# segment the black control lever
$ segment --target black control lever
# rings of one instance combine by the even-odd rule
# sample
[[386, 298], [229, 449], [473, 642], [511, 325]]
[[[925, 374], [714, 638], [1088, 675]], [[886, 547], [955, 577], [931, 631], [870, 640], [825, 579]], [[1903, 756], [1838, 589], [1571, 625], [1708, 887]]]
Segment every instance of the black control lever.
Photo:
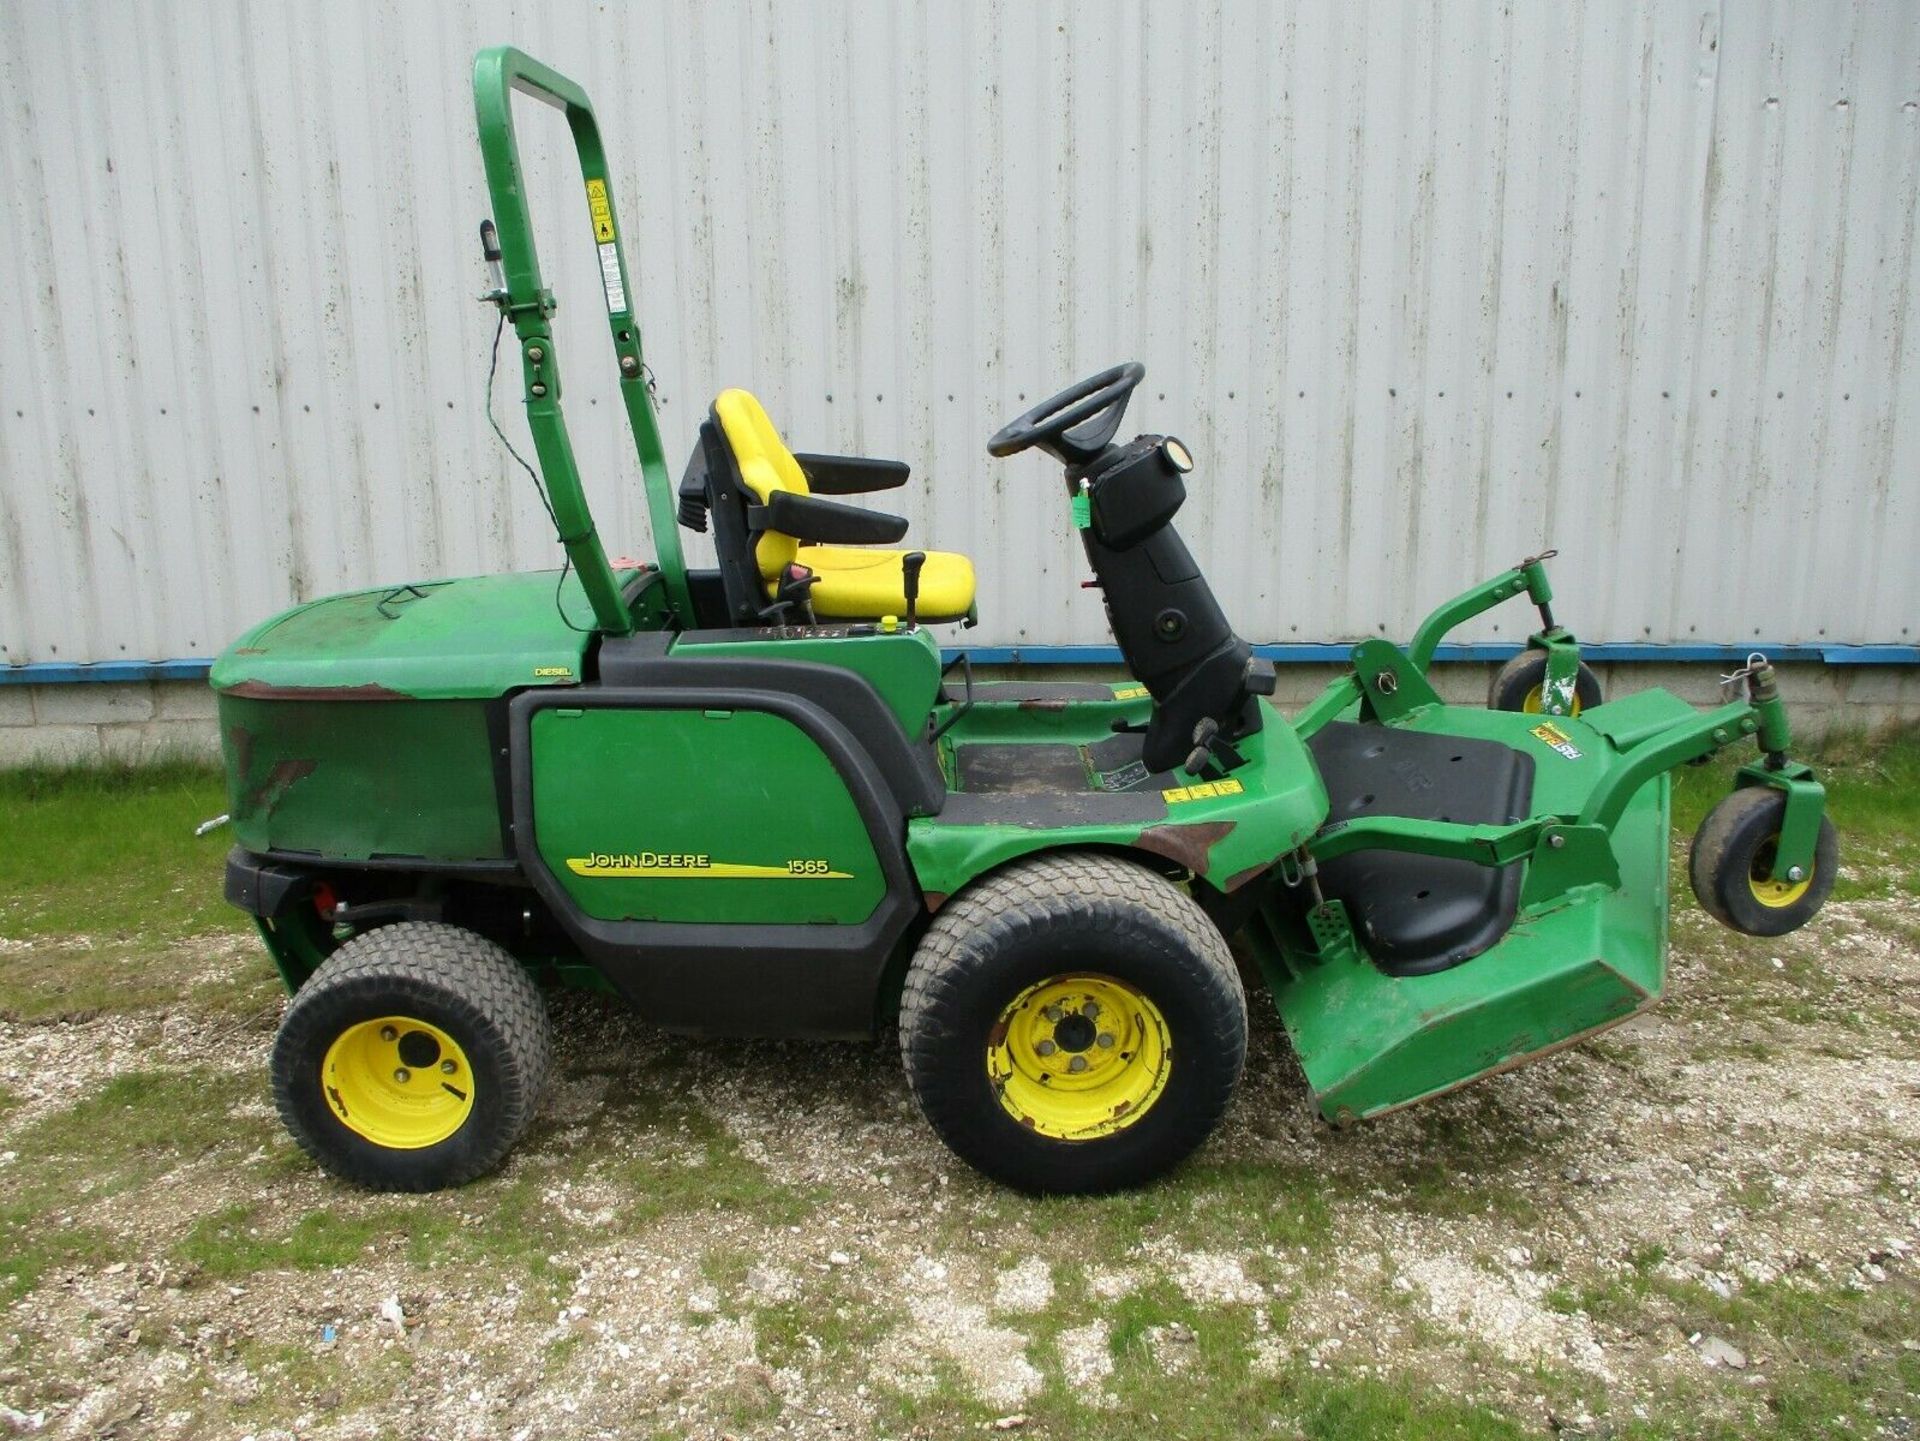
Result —
[[810, 592], [820, 579], [809, 568], [796, 562], [783, 567], [774, 602], [759, 613], [762, 619], [774, 620], [775, 624], [786, 626], [789, 611], [797, 611], [809, 627], [817, 622], [811, 603]]
[[902, 559], [903, 592], [906, 610], [905, 621], [909, 631], [917, 627], [917, 607], [920, 585], [920, 576], [927, 559], [925, 552], [914, 551], [906, 554]]
[[1222, 736], [1219, 721], [1207, 716], [1195, 724], [1192, 735], [1195, 744], [1184, 763], [1184, 768], [1193, 775], [1202, 776], [1210, 765], [1217, 763], [1222, 772], [1233, 770], [1244, 763], [1244, 758]]

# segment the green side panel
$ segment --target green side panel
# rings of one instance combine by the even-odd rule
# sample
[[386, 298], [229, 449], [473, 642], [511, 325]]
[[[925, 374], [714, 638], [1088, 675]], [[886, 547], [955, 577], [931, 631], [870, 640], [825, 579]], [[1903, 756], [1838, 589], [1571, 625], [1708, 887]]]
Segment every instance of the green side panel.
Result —
[[[495, 697], [526, 686], [578, 684], [593, 618], [575, 577], [550, 571], [419, 582], [328, 597], [284, 612], [247, 632], [217, 658], [209, 680], [216, 690], [325, 690], [432, 700]], [[638, 580], [641, 571], [619, 572], [623, 590]]]
[[535, 843], [548, 868], [582, 909], [595, 919], [717, 922], [856, 923], [870, 916], [884, 895], [884, 877], [864, 823], [831, 759], [802, 730], [783, 718], [761, 712], [594, 708], [541, 710], [533, 717], [531, 733]]
[[1617, 892], [1590, 887], [1578, 903], [1523, 913], [1505, 939], [1484, 955], [1433, 976], [1390, 978], [1362, 959], [1316, 964], [1309, 956], [1272, 949], [1271, 931], [1254, 937], [1275, 1000], [1323, 1115], [1332, 1121], [1369, 1116], [1445, 1091], [1613, 1025], [1655, 1001], [1665, 986], [1668, 907], [1669, 780], [1662, 774], [1634, 797], [1613, 835], [1623, 884]]
[[676, 641], [671, 650], [674, 657], [736, 660], [773, 659], [837, 666], [865, 676], [900, 721], [910, 738], [921, 736], [939, 691], [941, 662], [938, 644], [927, 629], [861, 636], [811, 636], [800, 634], [780, 639], [705, 640], [701, 631]]
[[483, 702], [391, 700], [337, 701], [258, 700], [222, 693], [218, 702], [231, 820], [237, 842], [250, 850], [299, 850], [344, 859], [402, 856], [454, 861], [503, 858], [501, 809]]
[[[1175, 772], [1176, 786], [1146, 794], [1153, 807], [1150, 819], [1100, 821], [1102, 792], [1086, 793], [1077, 823], [1061, 824], [1046, 795], [1036, 796], [1030, 815], [980, 824], [956, 823], [948, 814], [908, 820], [908, 851], [922, 889], [948, 896], [981, 875], [1023, 855], [1043, 850], [1083, 847], [1125, 847], [1177, 862], [1223, 891], [1234, 891], [1313, 835], [1327, 817], [1326, 791], [1303, 743], [1278, 711], [1267, 705], [1262, 731], [1235, 743], [1247, 763], [1232, 772], [1225, 787], [1205, 784]], [[1099, 702], [1052, 713], [1035, 713], [1034, 740], [1060, 744], [1066, 718], [1079, 715], [1086, 725], [1077, 739], [1088, 745], [1109, 737], [1113, 708]], [[977, 734], [964, 718], [949, 737], [1006, 739], [1002, 725], [986, 717]], [[1136, 813], [1141, 796], [1123, 791], [1113, 795], [1114, 809]]]

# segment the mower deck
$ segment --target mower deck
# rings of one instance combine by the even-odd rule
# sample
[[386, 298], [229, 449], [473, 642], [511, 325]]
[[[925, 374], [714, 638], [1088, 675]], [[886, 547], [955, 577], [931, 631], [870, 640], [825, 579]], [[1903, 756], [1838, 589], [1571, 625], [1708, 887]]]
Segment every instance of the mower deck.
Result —
[[[1495, 868], [1364, 849], [1327, 864], [1322, 877], [1331, 895], [1343, 868], [1353, 863], [1374, 887], [1351, 894], [1359, 937], [1369, 939], [1366, 906], [1382, 904], [1383, 871], [1395, 866], [1447, 866], [1457, 889], [1449, 896], [1447, 874], [1429, 871], [1432, 893], [1422, 903], [1440, 907], [1495, 893], [1513, 918], [1492, 945], [1428, 974], [1399, 974], [1357, 952], [1317, 951], [1291, 912], [1269, 905], [1247, 931], [1323, 1116], [1338, 1122], [1375, 1115], [1445, 1091], [1617, 1024], [1658, 999], [1665, 985], [1668, 899], [1669, 781], [1661, 773], [1634, 795], [1611, 835], [1621, 885], [1583, 884], [1525, 899], [1520, 862]], [[1425, 708], [1400, 725], [1362, 727], [1332, 723], [1313, 738], [1316, 757], [1370, 735], [1401, 758], [1403, 813], [1437, 820], [1448, 814], [1426, 798], [1444, 794], [1413, 759], [1472, 755], [1471, 747], [1494, 748], [1514, 757], [1511, 773], [1531, 773], [1530, 813], [1578, 814], [1596, 785], [1633, 747], [1659, 733], [1628, 721], [1685, 706], [1659, 692], [1665, 704], [1634, 696], [1571, 719], [1445, 706]]]

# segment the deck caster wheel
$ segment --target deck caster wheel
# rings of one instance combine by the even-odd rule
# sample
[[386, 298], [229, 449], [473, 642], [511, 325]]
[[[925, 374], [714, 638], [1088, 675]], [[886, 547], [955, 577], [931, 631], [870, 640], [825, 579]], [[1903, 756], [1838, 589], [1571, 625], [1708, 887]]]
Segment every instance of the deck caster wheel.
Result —
[[995, 1180], [1028, 1192], [1095, 1193], [1141, 1184], [1175, 1166], [1210, 1133], [1229, 1103], [1244, 1063], [1247, 1029], [1245, 993], [1224, 939], [1189, 895], [1158, 873], [1115, 856], [1062, 852], [1017, 862], [969, 887], [943, 906], [913, 956], [903, 996], [899, 1033], [909, 1084], [930, 1124], [962, 1159]]
[[273, 1093], [281, 1119], [302, 1149], [329, 1172], [356, 1185], [383, 1191], [428, 1191], [462, 1184], [494, 1168], [526, 1131], [537, 1109], [551, 1065], [551, 1028], [541, 996], [523, 968], [499, 946], [455, 925], [408, 922], [357, 935], [326, 960], [289, 1003], [270, 1058]]
[[1711, 811], [1692, 841], [1689, 870], [1692, 887], [1703, 908], [1729, 928], [1751, 936], [1778, 936], [1799, 928], [1819, 911], [1830, 893], [1837, 874], [1837, 835], [1829, 819], [1822, 817], [1810, 873], [1796, 881], [1775, 881], [1771, 876], [1785, 804], [1784, 794], [1770, 787], [1755, 785], [1733, 791]]
[[[1547, 667], [1547, 655], [1541, 650], [1528, 648], [1512, 658], [1495, 674], [1489, 687], [1488, 708], [1501, 711], [1535, 713], [1543, 713], [1542, 697]], [[1604, 696], [1598, 677], [1584, 661], [1579, 663], [1576, 675], [1575, 692], [1570, 714], [1577, 717], [1583, 710], [1600, 705]]]

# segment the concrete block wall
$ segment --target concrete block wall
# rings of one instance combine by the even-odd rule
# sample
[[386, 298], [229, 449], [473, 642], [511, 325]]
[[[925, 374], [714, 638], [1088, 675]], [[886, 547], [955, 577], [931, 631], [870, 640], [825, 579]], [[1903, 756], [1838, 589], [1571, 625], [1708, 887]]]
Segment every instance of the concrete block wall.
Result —
[[[0, 769], [31, 765], [134, 764], [168, 758], [218, 762], [220, 751], [213, 694], [197, 681], [117, 684], [0, 685]], [[1865, 734], [1920, 720], [1920, 667], [1787, 664], [1778, 668], [1797, 737], [1809, 740], [1831, 733]], [[1606, 695], [1615, 696], [1657, 685], [1703, 707], [1718, 704], [1717, 666], [1633, 663], [1598, 667]], [[1290, 714], [1312, 699], [1341, 669], [1335, 666], [1290, 664], [1278, 666], [1277, 704]], [[1455, 663], [1435, 667], [1436, 688], [1451, 702], [1482, 705], [1494, 665]], [[1116, 667], [980, 667], [978, 678], [1116, 679]]]
[[0, 767], [92, 765], [126, 766], [153, 761], [182, 759], [218, 763], [220, 751], [213, 693], [203, 682], [135, 682], [0, 687]]

